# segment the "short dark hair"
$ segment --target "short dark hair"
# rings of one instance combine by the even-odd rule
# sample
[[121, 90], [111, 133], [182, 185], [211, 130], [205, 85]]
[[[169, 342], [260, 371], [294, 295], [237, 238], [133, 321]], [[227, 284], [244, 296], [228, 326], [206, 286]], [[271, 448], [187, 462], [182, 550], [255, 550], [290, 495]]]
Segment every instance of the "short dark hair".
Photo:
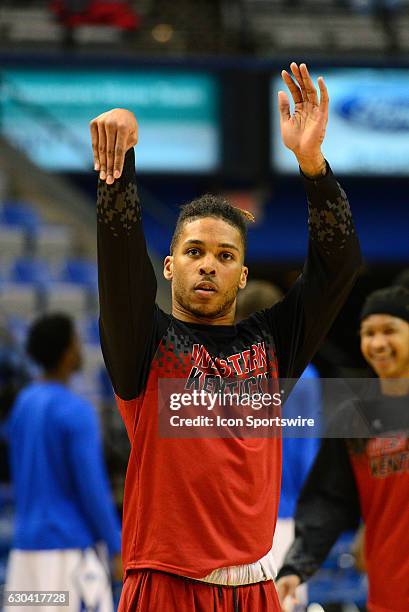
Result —
[[67, 314], [60, 313], [45, 315], [35, 320], [29, 329], [26, 346], [26, 351], [36, 364], [48, 371], [58, 367], [62, 357], [70, 345], [74, 336], [75, 330], [73, 320]]
[[232, 205], [222, 196], [206, 194], [182, 206], [181, 211], [177, 220], [170, 247], [170, 253], [172, 256], [176, 244], [180, 236], [184, 223], [200, 218], [211, 217], [220, 218], [239, 230], [242, 240], [244, 251], [246, 253], [247, 239], [247, 225], [246, 221], [254, 220], [253, 215], [247, 211], [242, 210]]

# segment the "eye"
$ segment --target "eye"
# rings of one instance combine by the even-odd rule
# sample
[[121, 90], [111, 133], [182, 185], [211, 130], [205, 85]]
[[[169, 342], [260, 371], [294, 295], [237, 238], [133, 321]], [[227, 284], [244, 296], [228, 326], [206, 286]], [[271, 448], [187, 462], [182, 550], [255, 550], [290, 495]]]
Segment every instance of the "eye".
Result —
[[198, 248], [191, 248], [187, 250], [186, 254], [190, 256], [194, 257], [200, 254], [200, 252]]
[[391, 328], [387, 328], [384, 330], [384, 334], [387, 335], [393, 335], [395, 332], [395, 330]]
[[229, 261], [234, 259], [233, 255], [231, 253], [227, 252], [222, 252], [220, 255], [221, 259], [225, 261]]

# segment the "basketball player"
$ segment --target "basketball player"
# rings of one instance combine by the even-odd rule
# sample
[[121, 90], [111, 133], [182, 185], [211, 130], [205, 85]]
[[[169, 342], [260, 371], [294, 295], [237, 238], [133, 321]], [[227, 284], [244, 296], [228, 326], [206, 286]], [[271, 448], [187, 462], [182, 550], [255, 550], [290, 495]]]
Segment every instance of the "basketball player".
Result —
[[292, 596], [297, 585], [306, 580], [318, 569], [342, 531], [356, 528], [361, 516], [365, 526], [364, 539], [365, 561], [369, 587], [368, 612], [406, 612], [409, 608], [409, 516], [408, 511], [409, 487], [409, 290], [398, 286], [376, 291], [367, 298], [362, 311], [360, 333], [362, 354], [381, 381], [379, 397], [351, 402], [343, 406], [337, 421], [337, 436], [344, 428], [344, 438], [352, 434], [351, 439], [329, 438], [324, 440], [305, 487], [299, 499], [296, 515], [296, 539], [286, 556], [277, 583], [277, 587], [281, 598]]
[[[63, 602], [66, 612], [78, 612], [85, 610], [114, 611], [107, 556], [97, 544], [104, 543], [114, 561], [120, 550], [120, 525], [110, 492], [104, 465], [95, 409], [85, 400], [71, 391], [68, 386], [71, 378], [81, 367], [81, 348], [72, 320], [64, 314], [47, 314], [34, 321], [28, 332], [27, 352], [43, 373], [42, 378], [31, 383], [20, 392], [5, 425], [16, 506], [15, 526], [12, 549], [8, 561], [6, 591], [69, 591], [69, 601]], [[28, 606], [28, 610], [50, 610], [46, 600], [41, 599], [31, 606], [29, 599], [18, 607]], [[9, 603], [18, 604], [17, 598]]]
[[156, 281], [146, 248], [137, 193], [133, 148], [137, 141], [137, 124], [132, 112], [118, 108], [96, 117], [90, 124], [96, 170], [99, 174], [98, 196], [98, 246], [101, 340], [104, 357], [132, 446], [125, 487], [123, 530], [123, 555], [125, 579], [120, 605], [120, 611], [161, 612], [227, 611], [276, 611], [281, 609], [275, 588], [271, 550], [279, 500], [281, 465], [281, 438], [164, 438], [158, 432], [158, 387], [163, 379], [182, 379], [187, 388], [229, 388], [231, 393], [245, 386], [252, 389], [279, 377], [299, 377], [321, 342], [350, 291], [360, 267], [360, 253], [348, 203], [321, 152], [328, 116], [328, 95], [323, 78], [319, 78], [320, 99], [305, 64], [292, 64], [282, 75], [295, 103], [295, 114], [290, 114], [290, 101], [284, 92], [278, 93], [283, 144], [293, 151], [299, 164], [309, 203], [310, 242], [304, 272], [281, 302], [234, 325], [237, 291], [246, 285], [246, 216], [219, 196], [205, 195], [186, 205], [179, 216], [164, 267], [164, 276], [172, 285], [172, 315], [165, 314], [155, 305]]

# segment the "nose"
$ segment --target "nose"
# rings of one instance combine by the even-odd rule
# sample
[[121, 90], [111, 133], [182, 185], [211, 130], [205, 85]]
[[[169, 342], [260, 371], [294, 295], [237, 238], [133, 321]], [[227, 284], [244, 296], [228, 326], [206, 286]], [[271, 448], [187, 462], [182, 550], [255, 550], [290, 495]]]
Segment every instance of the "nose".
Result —
[[214, 257], [209, 254], [201, 260], [200, 265], [200, 269], [199, 271], [200, 275], [213, 276], [215, 276], [216, 272], [215, 266], [214, 263]]
[[372, 349], [378, 352], [380, 352], [386, 347], [387, 343], [384, 334], [376, 334], [371, 338], [371, 343]]

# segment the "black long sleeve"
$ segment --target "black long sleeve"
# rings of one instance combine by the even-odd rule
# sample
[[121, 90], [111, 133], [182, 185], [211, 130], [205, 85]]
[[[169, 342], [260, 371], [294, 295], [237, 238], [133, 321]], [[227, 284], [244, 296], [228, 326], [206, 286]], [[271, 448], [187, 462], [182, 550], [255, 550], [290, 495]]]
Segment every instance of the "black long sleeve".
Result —
[[[133, 148], [126, 155], [124, 170], [120, 180], [109, 186], [100, 181], [98, 187], [98, 253], [101, 344], [106, 365], [116, 392], [122, 399], [134, 399], [142, 390], [153, 355], [169, 321], [155, 304], [156, 280], [147, 251], [142, 227], [134, 164]], [[351, 289], [360, 267], [360, 254], [348, 202], [344, 193], [329, 170], [328, 175], [316, 181], [305, 179], [305, 183], [309, 205], [309, 221], [310, 237], [307, 261], [303, 273], [282, 302], [266, 312], [266, 318], [273, 335], [277, 353], [280, 377], [298, 377], [316, 351]]]
[[138, 394], [144, 377], [144, 363], [148, 368], [150, 354], [155, 349], [152, 345], [153, 327], [155, 323], [155, 312], [156, 280], [152, 265], [148, 255], [142, 226], [141, 213], [136, 183], [134, 150], [130, 149], [126, 154], [123, 172], [120, 179], [111, 186], [99, 180], [97, 196], [97, 221], [98, 269], [100, 309], [100, 328], [101, 344], [105, 362], [115, 391], [121, 399], [132, 399]]
[[303, 176], [308, 202], [308, 213], [309, 239], [308, 252], [303, 272], [282, 301], [267, 311], [275, 342], [281, 378], [298, 378], [317, 350], [345, 301], [358, 275], [361, 265], [361, 257], [359, 244], [356, 234], [348, 201], [345, 193], [336, 180], [328, 166], [326, 176], [314, 181]]
[[357, 488], [345, 441], [341, 439], [333, 439], [329, 438], [324, 440], [299, 498], [295, 516], [295, 539], [284, 560], [283, 565], [277, 576], [277, 580], [283, 576], [291, 574], [298, 574], [303, 582], [316, 572], [325, 559], [336, 540], [343, 531], [357, 528], [361, 514]]

